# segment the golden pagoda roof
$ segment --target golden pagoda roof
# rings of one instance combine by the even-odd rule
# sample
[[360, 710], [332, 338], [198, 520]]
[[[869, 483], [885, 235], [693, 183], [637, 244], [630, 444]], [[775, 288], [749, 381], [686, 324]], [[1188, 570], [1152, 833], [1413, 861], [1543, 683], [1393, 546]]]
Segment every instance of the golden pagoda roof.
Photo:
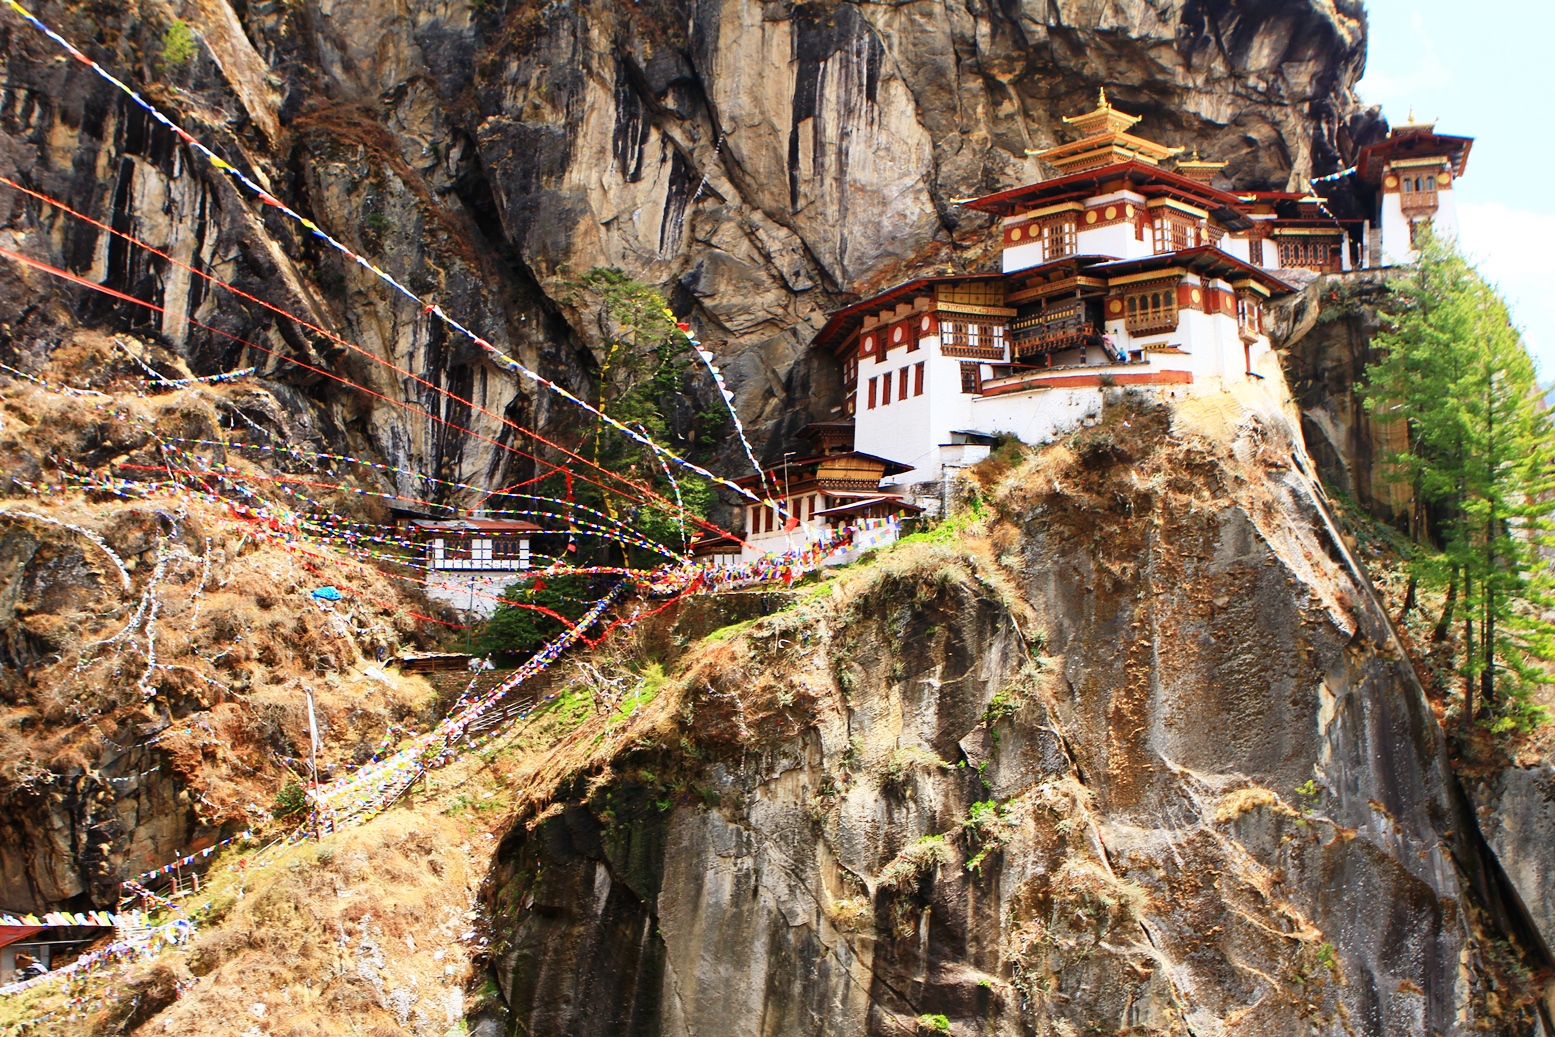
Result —
[[1078, 116], [1064, 118], [1063, 122], [1074, 127], [1085, 136], [1076, 141], [1039, 151], [1027, 151], [1028, 155], [1042, 159], [1066, 174], [1078, 172], [1131, 160], [1137, 160], [1153, 165], [1180, 152], [1182, 148], [1170, 148], [1124, 132], [1140, 121], [1140, 117], [1121, 112], [1109, 104], [1103, 87], [1099, 92], [1097, 108]]
[[1193, 180], [1205, 183], [1210, 183], [1218, 173], [1226, 167], [1227, 162], [1214, 162], [1202, 159], [1196, 147], [1190, 158], [1178, 160], [1175, 167], [1176, 172]]
[[1122, 132], [1129, 129], [1140, 121], [1142, 117], [1129, 115], [1114, 108], [1107, 99], [1104, 87], [1100, 87], [1098, 95], [1097, 107], [1091, 111], [1078, 116], [1062, 118], [1064, 124], [1073, 126], [1081, 133], [1087, 136], [1104, 132]]
[[1390, 128], [1390, 135], [1400, 135], [1414, 133], [1428, 133], [1433, 131], [1437, 120], [1418, 121], [1415, 110], [1412, 105], [1408, 112], [1407, 120], [1402, 124]]

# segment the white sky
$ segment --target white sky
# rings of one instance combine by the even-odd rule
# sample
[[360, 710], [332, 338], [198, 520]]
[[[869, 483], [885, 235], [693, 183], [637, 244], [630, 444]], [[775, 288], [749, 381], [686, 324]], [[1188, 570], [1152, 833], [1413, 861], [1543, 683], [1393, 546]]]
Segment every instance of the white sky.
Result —
[[1546, 383], [1555, 376], [1555, 193], [1547, 183], [1555, 169], [1555, 103], [1542, 87], [1548, 82], [1542, 74], [1552, 66], [1551, 40], [1555, 38], [1555, 3], [1550, 0], [1483, 0], [1473, 5], [1457, 0], [1367, 0], [1371, 39], [1366, 74], [1358, 89], [1364, 103], [1382, 105], [1389, 122], [1402, 123], [1413, 105], [1419, 120], [1437, 119], [1440, 132], [1476, 138], [1464, 178], [1456, 185], [1462, 246], [1507, 297]]

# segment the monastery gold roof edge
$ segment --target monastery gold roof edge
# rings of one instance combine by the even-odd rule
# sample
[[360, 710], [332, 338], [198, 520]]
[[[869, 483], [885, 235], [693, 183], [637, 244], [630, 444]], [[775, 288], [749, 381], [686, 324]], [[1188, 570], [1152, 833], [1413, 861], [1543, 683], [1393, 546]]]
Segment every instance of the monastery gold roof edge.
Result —
[[1194, 215], [1201, 219], [1207, 219], [1211, 215], [1209, 211], [1171, 197], [1162, 196], [1148, 199], [1145, 206], [1149, 209], [1170, 208]]
[[1006, 221], [1017, 221], [1031, 219], [1066, 211], [1081, 212], [1085, 207], [1082, 201], [1066, 201], [1006, 217]]
[[1132, 274], [1120, 275], [1108, 278], [1108, 287], [1112, 288], [1145, 282], [1158, 281], [1186, 277], [1188, 271], [1184, 266], [1154, 269]]
[[1451, 165], [1450, 160], [1447, 156], [1430, 155], [1422, 157], [1390, 160], [1387, 164], [1390, 169], [1418, 168], [1432, 166]]
[[1127, 184], [1131, 180], [1143, 188], [1145, 180], [1153, 180], [1157, 189], [1173, 189], [1200, 199], [1205, 203], [1233, 209], [1245, 203], [1237, 195], [1132, 156], [1105, 166], [1069, 173], [1033, 183], [1020, 185], [981, 196], [966, 203], [966, 207], [999, 215], [1004, 208], [1014, 209], [1028, 196], [1073, 191], [1081, 193], [1089, 183], [1101, 188], [1116, 181], [1108, 190], [1128, 190]]
[[1135, 125], [1142, 120], [1142, 116], [1135, 116], [1115, 109], [1106, 96], [1105, 85], [1098, 89], [1096, 108], [1076, 116], [1062, 118], [1063, 124], [1076, 126], [1084, 134], [1090, 126], [1116, 126], [1119, 132]]
[[1119, 132], [1104, 132], [1052, 147], [1027, 152], [1033, 156], [1050, 161], [1054, 158], [1076, 159], [1087, 152], [1114, 149], [1137, 153], [1155, 159], [1165, 158], [1181, 153], [1183, 148], [1164, 145], [1131, 134]]

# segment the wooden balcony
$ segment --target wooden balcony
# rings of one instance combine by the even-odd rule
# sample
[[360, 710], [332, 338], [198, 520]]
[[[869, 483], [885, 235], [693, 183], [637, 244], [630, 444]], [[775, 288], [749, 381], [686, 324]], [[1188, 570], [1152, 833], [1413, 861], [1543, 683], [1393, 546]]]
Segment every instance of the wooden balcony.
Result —
[[1012, 328], [1014, 355], [1021, 357], [1050, 353], [1100, 343], [1100, 334], [1095, 325], [1077, 316], [1070, 316], [1052, 320], [1032, 318], [1017, 322]]
[[1173, 332], [1178, 328], [1178, 313], [1174, 310], [1146, 312], [1128, 316], [1124, 321], [1129, 335], [1144, 335]]

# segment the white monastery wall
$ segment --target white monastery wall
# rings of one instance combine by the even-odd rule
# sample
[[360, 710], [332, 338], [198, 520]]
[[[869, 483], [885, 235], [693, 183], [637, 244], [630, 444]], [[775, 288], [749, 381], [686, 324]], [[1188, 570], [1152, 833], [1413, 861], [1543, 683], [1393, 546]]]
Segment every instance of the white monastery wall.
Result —
[[1134, 225], [1130, 222], [1116, 223], [1098, 228], [1087, 228], [1082, 222], [1077, 233], [1077, 254], [1107, 256], [1126, 259], [1148, 254], [1150, 243], [1137, 241]]
[[448, 572], [427, 570], [426, 591], [429, 597], [448, 604], [455, 608], [487, 617], [495, 612], [501, 592], [510, 583], [520, 578], [522, 574], [515, 572]]
[[[976, 398], [972, 408], [976, 429], [990, 433], [1014, 435], [1026, 443], [1046, 443], [1081, 426], [1087, 418], [1099, 417], [1102, 408], [1103, 390], [1099, 387], [1077, 388], [1040, 388], [1025, 392]], [[1142, 369], [1115, 367], [1117, 371]]]
[[1038, 241], [1016, 246], [1005, 247], [1002, 254], [1002, 271], [1007, 273], [1024, 269], [1041, 264], [1045, 261], [1042, 242]]
[[1397, 193], [1383, 193], [1380, 210], [1382, 235], [1383, 265], [1404, 265], [1414, 261], [1418, 256], [1410, 247], [1410, 234], [1408, 221], [1403, 214], [1401, 196]]
[[1220, 239], [1219, 246], [1222, 250], [1245, 263], [1251, 263], [1250, 239], [1232, 236], [1228, 234]]

